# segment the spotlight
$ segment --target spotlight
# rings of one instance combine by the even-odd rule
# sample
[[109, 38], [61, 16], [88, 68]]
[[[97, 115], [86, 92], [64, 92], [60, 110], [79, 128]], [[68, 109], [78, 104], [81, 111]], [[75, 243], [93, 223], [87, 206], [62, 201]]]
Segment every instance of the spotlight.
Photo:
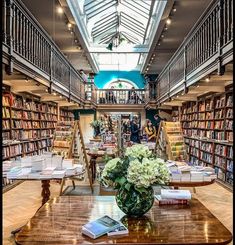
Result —
[[76, 39], [73, 41], [76, 43], [78, 43], [78, 40]]
[[53, 95], [56, 96], [56, 92], [54, 92]]
[[166, 22], [169, 26], [171, 23], [171, 19], [169, 17], [166, 21]]
[[63, 11], [62, 7], [58, 7], [57, 9], [57, 13], [62, 14], [63, 12]]
[[167, 28], [166, 26], [164, 29], [165, 31], [169, 29]]
[[208, 78], [206, 78], [205, 81], [208, 82], [211, 80]]
[[176, 8], [174, 6], [173, 11], [174, 12], [176, 12]]
[[161, 37], [162, 38], [165, 36], [162, 34]]
[[67, 23], [68, 28], [71, 28], [72, 26], [72, 24], [71, 23]]
[[159, 41], [158, 46], [160, 46], [160, 42]]

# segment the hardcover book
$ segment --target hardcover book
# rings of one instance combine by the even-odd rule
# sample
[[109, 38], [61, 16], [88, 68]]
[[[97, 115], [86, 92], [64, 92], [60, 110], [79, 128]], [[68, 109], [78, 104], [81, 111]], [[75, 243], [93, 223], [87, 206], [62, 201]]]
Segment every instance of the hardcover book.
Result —
[[183, 199], [164, 199], [160, 196], [162, 195], [155, 195], [155, 198], [159, 205], [159, 206], [164, 205], [185, 205], [189, 204], [189, 200]]
[[164, 199], [184, 199], [188, 200], [191, 199], [191, 194], [189, 190], [175, 190], [161, 189], [161, 198]]

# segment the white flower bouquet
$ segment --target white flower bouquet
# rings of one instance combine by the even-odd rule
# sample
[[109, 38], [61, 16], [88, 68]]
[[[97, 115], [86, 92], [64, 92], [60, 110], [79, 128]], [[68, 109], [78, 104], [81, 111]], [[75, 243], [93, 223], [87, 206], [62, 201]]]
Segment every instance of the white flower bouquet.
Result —
[[110, 186], [118, 190], [116, 197], [117, 204], [122, 211], [128, 215], [134, 216], [136, 217], [141, 216], [147, 212], [152, 206], [154, 202], [154, 192], [152, 186], [155, 185], [163, 185], [168, 183], [170, 174], [167, 167], [163, 160], [154, 156], [150, 150], [146, 146], [139, 144], [130, 147], [126, 149], [125, 153], [123, 158], [117, 158], [110, 160], [106, 163], [105, 167], [101, 175], [101, 182], [106, 187]]
[[127, 148], [123, 159], [117, 158], [108, 161], [101, 175], [101, 182], [106, 186], [111, 186], [117, 189], [124, 186], [125, 188], [129, 189], [132, 184], [135, 189], [139, 191], [144, 190], [141, 188], [147, 188], [153, 185], [162, 185], [166, 184], [169, 180], [170, 175], [167, 167], [163, 159], [158, 158], [154, 156], [147, 146], [139, 144]]

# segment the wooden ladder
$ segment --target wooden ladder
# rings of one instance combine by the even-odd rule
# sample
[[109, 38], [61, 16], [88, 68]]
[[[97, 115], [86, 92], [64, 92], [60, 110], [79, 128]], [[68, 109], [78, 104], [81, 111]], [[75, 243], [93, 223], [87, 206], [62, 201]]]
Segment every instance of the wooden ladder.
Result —
[[78, 132], [79, 139], [81, 144], [82, 154], [83, 152], [83, 158], [85, 162], [88, 176], [90, 187], [92, 191], [93, 194], [93, 188], [91, 176], [89, 162], [88, 160], [86, 151], [84, 141], [83, 134], [81, 129], [80, 122], [81, 121], [77, 120]]
[[[74, 143], [76, 136], [75, 138], [76, 133], [79, 137], [80, 143], [81, 143], [81, 147], [83, 155], [83, 159], [84, 159], [87, 171], [89, 182], [90, 187], [93, 194], [93, 187], [92, 183], [90, 170], [89, 165], [89, 164], [85, 147], [83, 136], [81, 129], [79, 120], [76, 120], [75, 123], [74, 127], [74, 131], [72, 139], [72, 141], [68, 156], [70, 157], [68, 158], [72, 158], [73, 149]], [[77, 180], [76, 177], [71, 177], [68, 179], [72, 180], [72, 184], [74, 189], [75, 189], [75, 180]], [[61, 195], [63, 191], [63, 187], [65, 183], [65, 178], [64, 178], [61, 183], [60, 194]]]

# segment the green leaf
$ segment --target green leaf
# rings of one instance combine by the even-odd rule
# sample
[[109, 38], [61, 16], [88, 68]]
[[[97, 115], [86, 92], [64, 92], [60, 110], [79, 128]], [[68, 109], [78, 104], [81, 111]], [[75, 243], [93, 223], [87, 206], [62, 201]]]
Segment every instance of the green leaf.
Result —
[[121, 185], [122, 185], [127, 181], [125, 177], [119, 177], [115, 179], [115, 182]]
[[135, 190], [141, 193], [147, 193], [149, 192], [145, 189], [147, 188], [141, 187], [141, 188], [135, 187]]
[[132, 184], [128, 183], [125, 185], [125, 188], [128, 192], [130, 189], [131, 185]]

